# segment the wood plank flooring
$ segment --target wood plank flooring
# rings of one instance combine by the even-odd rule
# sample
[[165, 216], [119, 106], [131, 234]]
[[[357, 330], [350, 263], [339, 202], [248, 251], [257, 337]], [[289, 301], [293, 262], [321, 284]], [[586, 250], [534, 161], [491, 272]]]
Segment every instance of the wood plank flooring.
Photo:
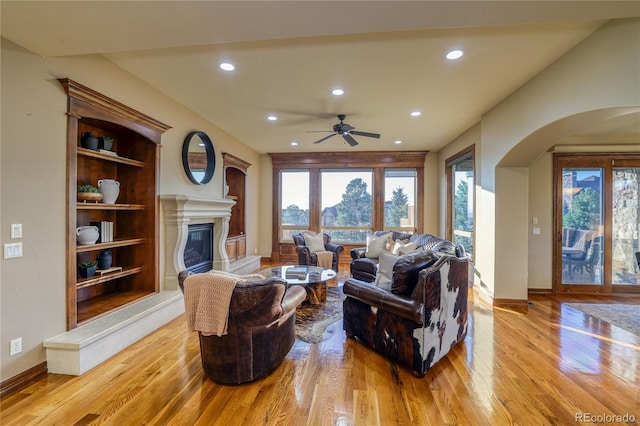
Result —
[[[283, 363], [268, 377], [246, 385], [219, 386], [202, 376], [197, 335], [188, 332], [183, 315], [79, 378], [52, 374], [46, 378], [4, 398], [0, 404], [0, 424], [5, 425], [140, 425], [385, 425], [400, 424], [423, 425], [564, 425], [577, 423], [598, 424], [640, 424], [640, 338], [567, 306], [569, 301], [640, 304], [638, 297], [613, 297], [532, 295], [527, 312], [489, 307], [471, 297], [469, 331], [465, 343], [456, 347], [422, 378], [418, 378], [359, 343], [345, 337], [341, 321], [327, 328], [326, 341], [313, 345], [297, 341]], [[599, 419], [594, 416], [626, 416]]]

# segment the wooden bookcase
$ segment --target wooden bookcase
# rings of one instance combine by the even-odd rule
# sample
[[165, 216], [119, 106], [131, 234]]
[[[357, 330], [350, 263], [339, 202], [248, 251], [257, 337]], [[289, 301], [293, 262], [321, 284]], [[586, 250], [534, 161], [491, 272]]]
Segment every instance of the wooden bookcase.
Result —
[[[170, 127], [69, 79], [59, 79], [68, 96], [67, 144], [67, 325], [69, 330], [159, 290], [159, 210], [158, 193], [161, 135]], [[99, 179], [116, 179], [120, 184], [120, 193], [115, 204], [77, 202], [77, 185], [90, 184], [96, 187]], [[113, 241], [79, 246], [76, 240], [76, 228], [100, 221], [113, 222]], [[112, 265], [122, 270], [79, 279], [78, 265], [85, 260], [95, 260], [101, 250], [109, 250], [112, 254]], [[98, 136], [109, 136], [114, 139], [112, 151], [118, 155], [114, 155], [80, 147], [80, 140], [82, 132], [91, 132]]]
[[246, 258], [245, 210], [246, 175], [251, 164], [228, 153], [223, 153], [223, 158], [225, 183], [230, 188], [227, 197], [236, 201], [236, 203], [231, 210], [231, 215], [229, 223], [229, 230], [227, 239], [225, 243], [225, 248], [230, 261]]

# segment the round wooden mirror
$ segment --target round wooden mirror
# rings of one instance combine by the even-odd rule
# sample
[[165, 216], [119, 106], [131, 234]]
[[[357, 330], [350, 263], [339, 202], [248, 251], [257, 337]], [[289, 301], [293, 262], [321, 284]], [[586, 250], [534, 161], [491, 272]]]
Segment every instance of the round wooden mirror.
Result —
[[206, 133], [199, 131], [193, 131], [188, 134], [183, 143], [182, 156], [183, 167], [189, 180], [195, 184], [206, 184], [212, 179], [215, 169], [215, 153], [213, 145]]

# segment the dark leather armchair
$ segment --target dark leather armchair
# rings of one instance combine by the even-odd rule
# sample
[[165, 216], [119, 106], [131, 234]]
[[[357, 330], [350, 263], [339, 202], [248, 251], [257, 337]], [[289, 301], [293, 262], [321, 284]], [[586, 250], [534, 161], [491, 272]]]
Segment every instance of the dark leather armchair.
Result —
[[[303, 265], [318, 266], [318, 257], [316, 253], [310, 251], [309, 247], [306, 246], [305, 240], [303, 235], [299, 233], [296, 233], [292, 235], [298, 257], [298, 264]], [[330, 235], [323, 233], [323, 235], [325, 250], [333, 253], [332, 265], [332, 269], [337, 272], [339, 263], [340, 254], [344, 251], [344, 247], [341, 245], [332, 244]]]
[[[199, 332], [202, 367], [207, 377], [215, 382], [223, 384], [238, 384], [252, 381], [267, 375], [278, 366], [293, 346], [295, 339], [295, 315], [296, 307], [301, 304], [306, 297], [306, 290], [301, 286], [292, 286], [287, 288], [287, 282], [279, 278], [270, 278], [262, 280], [238, 282], [232, 294], [228, 320], [228, 334], [220, 336], [212, 335], [206, 336]], [[200, 274], [192, 274], [186, 271], [180, 273], [178, 278], [180, 287], [184, 292], [184, 285], [188, 286], [190, 280], [197, 280]]]
[[389, 358], [409, 368], [415, 376], [421, 377], [455, 345], [463, 341], [467, 333], [467, 302], [469, 283], [468, 269], [469, 259], [424, 250], [401, 257], [393, 266], [393, 277], [390, 290], [353, 278], [346, 280], [343, 288], [346, 298], [343, 303], [343, 326], [347, 336], [355, 338]]

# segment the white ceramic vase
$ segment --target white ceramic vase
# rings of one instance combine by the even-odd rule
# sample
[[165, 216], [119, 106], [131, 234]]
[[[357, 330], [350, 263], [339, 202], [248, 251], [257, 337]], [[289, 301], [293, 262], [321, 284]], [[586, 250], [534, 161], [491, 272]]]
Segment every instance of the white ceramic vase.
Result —
[[81, 226], [76, 229], [77, 239], [78, 244], [83, 245], [87, 245], [94, 244], [98, 240], [99, 236], [99, 229], [95, 226]]
[[119, 196], [120, 188], [120, 184], [118, 181], [111, 179], [102, 179], [98, 181], [98, 187], [103, 196], [102, 202], [106, 204], [114, 204]]

